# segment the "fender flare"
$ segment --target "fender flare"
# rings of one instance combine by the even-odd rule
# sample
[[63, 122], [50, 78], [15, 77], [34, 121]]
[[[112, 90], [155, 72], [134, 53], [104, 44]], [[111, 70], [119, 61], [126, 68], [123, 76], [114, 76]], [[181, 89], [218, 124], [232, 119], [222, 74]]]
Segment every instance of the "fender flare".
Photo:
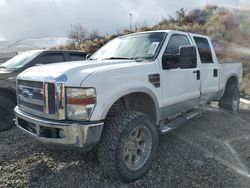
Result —
[[115, 92], [112, 96], [111, 95], [107, 101], [110, 101], [100, 109], [101, 114], [100, 116], [101, 118], [99, 119], [105, 119], [108, 113], [108, 112], [114, 103], [121, 98], [129, 94], [136, 93], [142, 93], [146, 94], [151, 97], [154, 102], [156, 115], [156, 121], [158, 122], [160, 118], [160, 114], [159, 109], [160, 109], [158, 101], [156, 96], [153, 91], [152, 91], [148, 88], [144, 87], [141, 87], [137, 88], [125, 88], [116, 93]]

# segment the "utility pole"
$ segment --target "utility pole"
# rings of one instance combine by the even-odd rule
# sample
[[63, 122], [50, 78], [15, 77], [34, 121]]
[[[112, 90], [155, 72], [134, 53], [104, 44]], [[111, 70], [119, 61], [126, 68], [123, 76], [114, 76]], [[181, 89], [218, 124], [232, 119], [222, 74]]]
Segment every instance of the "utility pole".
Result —
[[238, 0], [236, 0], [235, 15], [235, 17], [238, 11]]
[[132, 31], [132, 13], [130, 13], [130, 31]]

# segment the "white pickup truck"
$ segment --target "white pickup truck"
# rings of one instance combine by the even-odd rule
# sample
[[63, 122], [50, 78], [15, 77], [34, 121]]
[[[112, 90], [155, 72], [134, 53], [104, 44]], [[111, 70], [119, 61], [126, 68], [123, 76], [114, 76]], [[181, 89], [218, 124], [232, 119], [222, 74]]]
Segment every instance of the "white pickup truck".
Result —
[[157, 150], [159, 133], [165, 133], [177, 127], [197, 113], [196, 109], [205, 105], [211, 101], [219, 101], [219, 106], [236, 112], [239, 107], [239, 86], [242, 81], [242, 67], [241, 63], [223, 64], [218, 64], [216, 55], [210, 39], [206, 36], [190, 33], [168, 30], [159, 30], [161, 31], [143, 32], [119, 37], [109, 42], [90, 57], [88, 61], [82, 62], [55, 64], [36, 67], [26, 70], [17, 77], [17, 97], [18, 105], [15, 109], [17, 127], [40, 142], [50, 145], [66, 146], [89, 150], [97, 146], [100, 163], [105, 171], [109, 176], [116, 177], [128, 182], [136, 180], [145, 174], [149, 169]]

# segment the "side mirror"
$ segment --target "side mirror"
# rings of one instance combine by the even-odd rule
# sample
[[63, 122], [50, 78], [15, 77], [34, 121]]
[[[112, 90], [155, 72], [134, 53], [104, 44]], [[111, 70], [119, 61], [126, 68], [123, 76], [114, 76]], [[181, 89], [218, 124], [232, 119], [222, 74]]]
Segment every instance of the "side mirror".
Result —
[[194, 46], [181, 46], [179, 49], [179, 53], [177, 54], [164, 54], [162, 58], [162, 66], [164, 70], [169, 69], [174, 69], [179, 68], [183, 69], [194, 68], [197, 66], [197, 58], [196, 47]]
[[194, 46], [181, 46], [180, 49], [180, 57], [179, 61], [180, 65], [180, 68], [184, 69], [191, 68], [195, 68], [197, 65], [197, 58], [196, 47]]
[[162, 58], [162, 66], [163, 70], [172, 69], [180, 68], [179, 67], [179, 54], [174, 55], [172, 54], [164, 54]]

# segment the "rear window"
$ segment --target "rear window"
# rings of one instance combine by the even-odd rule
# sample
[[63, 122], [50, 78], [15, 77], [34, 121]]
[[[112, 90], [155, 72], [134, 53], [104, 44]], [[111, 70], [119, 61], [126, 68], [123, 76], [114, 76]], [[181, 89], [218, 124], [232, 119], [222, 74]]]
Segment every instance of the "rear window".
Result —
[[72, 61], [76, 61], [85, 60], [86, 58], [86, 54], [80, 53], [72, 53], [68, 54], [70, 55]]
[[201, 63], [213, 63], [212, 55], [211, 51], [210, 46], [207, 39], [206, 38], [198, 37], [194, 37], [195, 42], [198, 49], [201, 61]]

